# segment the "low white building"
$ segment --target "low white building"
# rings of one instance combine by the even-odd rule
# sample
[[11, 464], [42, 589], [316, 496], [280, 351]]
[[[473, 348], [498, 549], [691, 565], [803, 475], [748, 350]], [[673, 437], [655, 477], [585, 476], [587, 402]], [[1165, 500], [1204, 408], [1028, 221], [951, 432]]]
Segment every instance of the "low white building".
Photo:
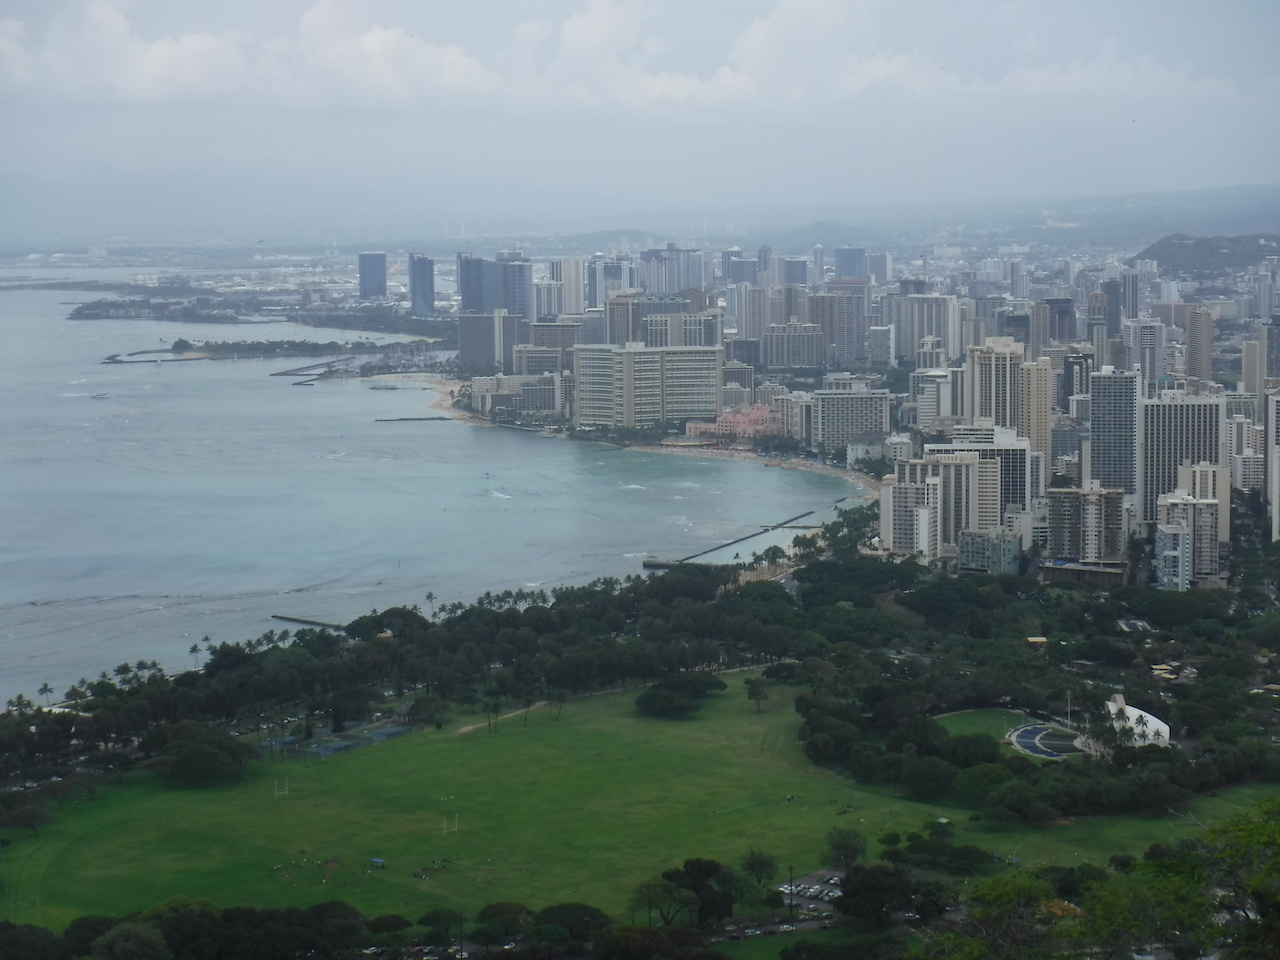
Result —
[[1134, 746], [1154, 745], [1165, 747], [1169, 746], [1170, 729], [1167, 723], [1147, 712], [1126, 704], [1122, 694], [1114, 694], [1105, 705], [1115, 729], [1124, 737], [1129, 738]]

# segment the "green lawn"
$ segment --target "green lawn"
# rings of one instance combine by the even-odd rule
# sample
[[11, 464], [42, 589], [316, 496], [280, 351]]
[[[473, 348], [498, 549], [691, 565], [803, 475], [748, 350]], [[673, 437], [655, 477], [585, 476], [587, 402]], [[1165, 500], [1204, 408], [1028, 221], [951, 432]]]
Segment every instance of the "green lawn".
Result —
[[[100, 800], [71, 803], [39, 836], [7, 831], [13, 842], [0, 863], [7, 895], [0, 899], [0, 917], [57, 928], [84, 914], [122, 914], [177, 895], [210, 898], [220, 905], [303, 906], [334, 898], [347, 900], [370, 916], [395, 911], [414, 919], [431, 906], [457, 907], [470, 915], [489, 901], [519, 900], [535, 908], [568, 900], [585, 900], [624, 920], [628, 896], [638, 883], [693, 855], [736, 863], [751, 845], [768, 851], [799, 875], [819, 866], [824, 833], [833, 825], [852, 826], [874, 837], [888, 827], [908, 828], [940, 815], [967, 822], [970, 811], [903, 800], [884, 790], [862, 790], [809, 762], [800, 751], [790, 690], [774, 687], [762, 713], [745, 698], [740, 675], [732, 676], [728, 693], [716, 696], [695, 720], [676, 722], [642, 719], [633, 710], [634, 692], [569, 702], [558, 721], [545, 709], [499, 723], [498, 732], [425, 731], [326, 759], [254, 764], [245, 781], [214, 789], [176, 789], [143, 772], [100, 792]], [[1134, 817], [1043, 829], [975, 826], [959, 837], [1024, 859], [1095, 862], [1194, 830], [1190, 821]], [[1268, 792], [1247, 787], [1196, 805], [1199, 818], [1214, 817]], [[414, 879], [413, 869], [456, 857], [426, 880]], [[374, 857], [386, 860], [386, 869], [365, 870]], [[288, 797], [273, 796], [287, 776]], [[847, 803], [857, 810], [836, 815]]]
[[998, 740], [1003, 740], [1009, 731], [1028, 722], [1017, 710], [993, 709], [966, 710], [941, 716], [935, 719], [953, 736], [984, 733]]

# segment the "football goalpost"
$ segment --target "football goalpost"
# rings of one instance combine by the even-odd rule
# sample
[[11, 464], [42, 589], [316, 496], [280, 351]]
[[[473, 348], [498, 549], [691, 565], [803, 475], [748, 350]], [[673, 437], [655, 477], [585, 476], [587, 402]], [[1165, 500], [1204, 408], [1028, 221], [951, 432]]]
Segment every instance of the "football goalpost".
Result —
[[286, 777], [283, 782], [283, 787], [281, 787], [281, 783], [279, 779], [274, 780], [274, 798], [285, 797], [289, 797], [289, 781]]
[[450, 826], [447, 814], [443, 815], [443, 833], [457, 832], [458, 828], [458, 814], [455, 813], [452, 826]]

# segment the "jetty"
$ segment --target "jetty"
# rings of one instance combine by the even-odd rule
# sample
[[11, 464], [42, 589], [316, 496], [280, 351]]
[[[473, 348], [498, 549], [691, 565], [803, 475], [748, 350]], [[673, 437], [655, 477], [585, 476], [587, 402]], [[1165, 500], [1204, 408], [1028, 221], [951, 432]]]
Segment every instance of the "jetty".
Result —
[[664, 560], [654, 556], [646, 557], [642, 564], [643, 569], [668, 569], [725, 548], [754, 538], [762, 534], [793, 526], [798, 521], [812, 515], [814, 511], [810, 510], [775, 524], [763, 526], [759, 531], [753, 532], [685, 557], [675, 560]]
[[345, 631], [347, 625], [282, 615], [276, 615], [272, 614], [271, 619], [307, 626], [312, 626]]

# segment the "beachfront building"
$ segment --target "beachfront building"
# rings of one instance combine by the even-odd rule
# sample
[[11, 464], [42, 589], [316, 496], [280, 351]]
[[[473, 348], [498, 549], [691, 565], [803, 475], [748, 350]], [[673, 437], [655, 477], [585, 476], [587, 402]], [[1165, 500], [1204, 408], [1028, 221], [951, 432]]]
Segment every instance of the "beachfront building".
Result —
[[719, 415], [714, 422], [697, 421], [686, 423], [686, 436], [693, 437], [711, 436], [744, 439], [782, 435], [784, 430], [781, 416], [767, 405], [758, 404], [748, 409], [728, 411]]
[[601, 427], [613, 429], [647, 428], [673, 421], [714, 418], [722, 412], [723, 347], [647, 347], [638, 341], [622, 344], [576, 345], [573, 349], [575, 378], [574, 405], [574, 424], [579, 427]]

